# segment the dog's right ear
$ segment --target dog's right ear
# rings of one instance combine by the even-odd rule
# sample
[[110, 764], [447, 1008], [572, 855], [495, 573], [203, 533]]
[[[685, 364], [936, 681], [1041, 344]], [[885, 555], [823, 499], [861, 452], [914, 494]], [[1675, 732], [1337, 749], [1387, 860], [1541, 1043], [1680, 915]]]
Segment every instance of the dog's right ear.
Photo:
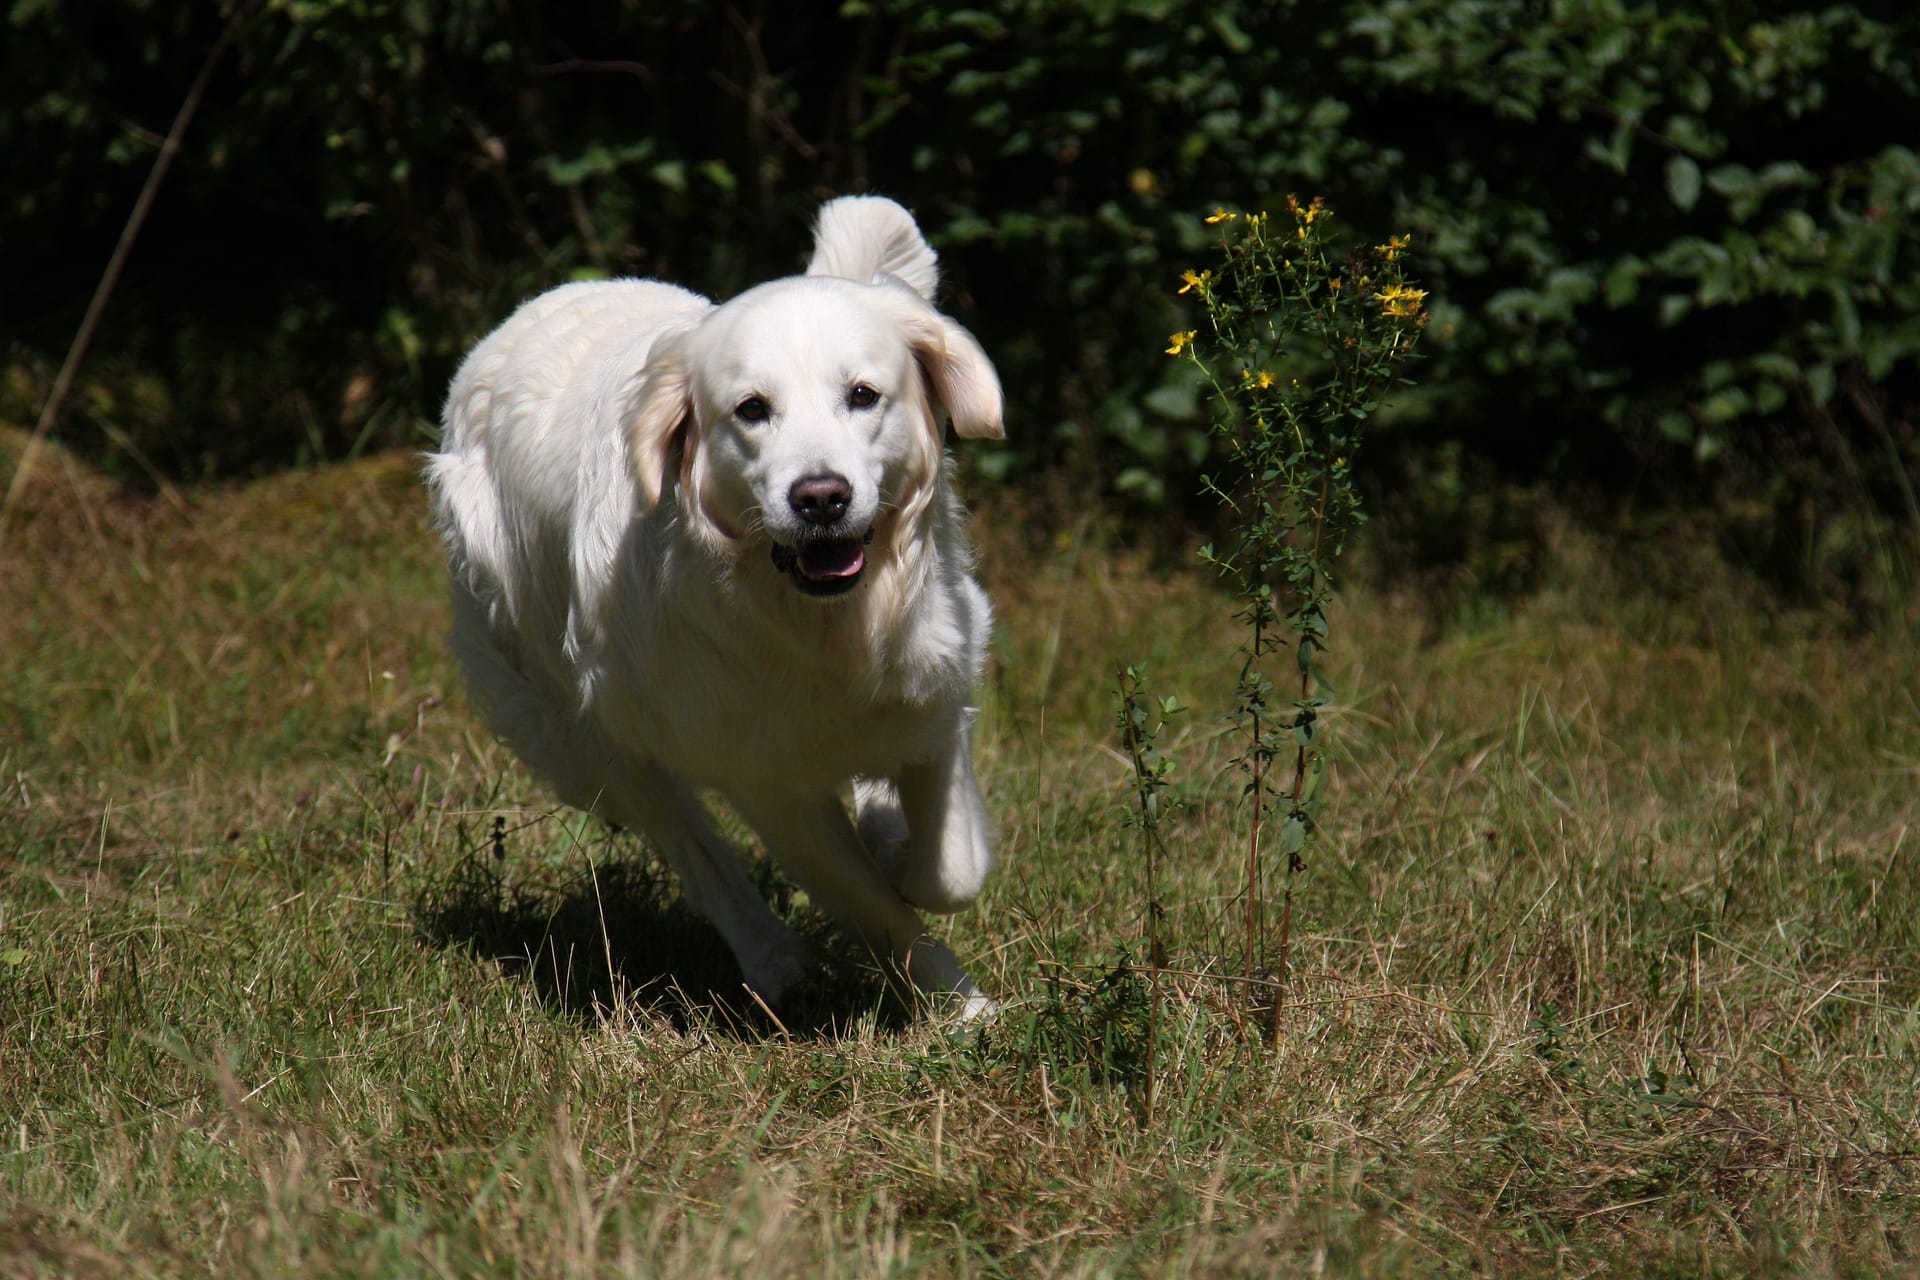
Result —
[[814, 276], [835, 276], [872, 284], [892, 276], [929, 302], [934, 300], [939, 280], [938, 259], [907, 210], [890, 199], [871, 195], [838, 198], [823, 205], [816, 220], [814, 249], [806, 274]]
[[678, 334], [657, 341], [640, 376], [625, 417], [629, 465], [639, 498], [640, 514], [648, 515], [659, 505], [668, 477], [688, 436], [694, 410], [687, 362]]

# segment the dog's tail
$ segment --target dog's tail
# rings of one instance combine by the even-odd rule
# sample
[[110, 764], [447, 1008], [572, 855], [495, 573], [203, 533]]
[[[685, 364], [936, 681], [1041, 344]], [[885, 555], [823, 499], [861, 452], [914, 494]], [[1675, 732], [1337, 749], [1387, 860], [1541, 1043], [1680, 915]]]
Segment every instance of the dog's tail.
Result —
[[938, 258], [922, 236], [911, 215], [900, 204], [881, 196], [840, 197], [823, 206], [816, 222], [814, 250], [806, 274], [842, 277], [870, 283], [884, 276], [894, 276], [932, 303], [938, 283]]

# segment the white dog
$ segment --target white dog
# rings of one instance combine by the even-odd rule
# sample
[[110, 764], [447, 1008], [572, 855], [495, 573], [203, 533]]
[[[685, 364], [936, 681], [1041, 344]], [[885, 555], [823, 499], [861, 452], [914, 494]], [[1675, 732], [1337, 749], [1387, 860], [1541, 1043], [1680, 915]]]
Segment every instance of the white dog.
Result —
[[[927, 936], [915, 908], [951, 913], [973, 901], [992, 865], [990, 826], [972, 770], [968, 697], [983, 668], [990, 606], [971, 576], [960, 509], [946, 482], [941, 410], [962, 437], [1002, 437], [1002, 396], [996, 373], [973, 337], [932, 307], [938, 260], [900, 205], [871, 197], [836, 199], [821, 210], [808, 274], [760, 285], [721, 306], [664, 282], [631, 280], [570, 284], [531, 300], [471, 352], [454, 381], [429, 479], [453, 579], [454, 647], [489, 724], [564, 801], [644, 832], [677, 874], [688, 900], [722, 932], [752, 989], [776, 1002], [811, 962], [803, 941], [768, 908], [698, 797], [704, 787], [723, 793], [812, 900], [927, 992], [946, 992], [966, 1018], [991, 1008], [946, 947]], [[851, 779], [859, 828], [839, 799]]]

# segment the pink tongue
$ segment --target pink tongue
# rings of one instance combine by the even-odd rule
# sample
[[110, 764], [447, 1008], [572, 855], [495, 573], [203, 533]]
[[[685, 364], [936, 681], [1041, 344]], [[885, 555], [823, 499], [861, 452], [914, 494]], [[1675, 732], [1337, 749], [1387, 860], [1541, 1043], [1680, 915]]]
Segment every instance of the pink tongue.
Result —
[[861, 572], [864, 567], [864, 549], [859, 539], [833, 539], [805, 543], [798, 549], [798, 565], [803, 575], [813, 579], [834, 579], [848, 577]]

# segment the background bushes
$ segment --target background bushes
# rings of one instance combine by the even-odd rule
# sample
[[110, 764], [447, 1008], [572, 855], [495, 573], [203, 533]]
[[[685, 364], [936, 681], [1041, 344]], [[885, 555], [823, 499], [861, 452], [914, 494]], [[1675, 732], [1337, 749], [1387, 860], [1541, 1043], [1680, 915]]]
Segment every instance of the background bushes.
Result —
[[1010, 384], [1016, 446], [975, 459], [990, 477], [1066, 476], [1131, 504], [1183, 504], [1207, 452], [1196, 392], [1158, 348], [1192, 319], [1171, 288], [1201, 249], [1207, 208], [1275, 206], [1288, 191], [1325, 195], [1357, 237], [1414, 232], [1414, 271], [1434, 296], [1419, 385], [1384, 423], [1376, 482], [1424, 530], [1416, 556], [1451, 556], [1492, 495], [1543, 483], [1599, 514], [1711, 511], [1726, 549], [1793, 578], [1830, 568], [1891, 583], [1920, 520], [1914, 411], [1920, 328], [1919, 22], [1898, 3], [1661, 5], [1610, 0], [1364, 0], [1360, 3], [986, 0], [967, 6], [889, 1], [543, 7], [463, 1], [279, 0], [226, 15], [211, 7], [20, 0], [10, 13], [0, 139], [13, 180], [0, 195], [7, 417], [30, 421], [181, 96], [229, 20], [239, 29], [140, 241], [62, 434], [130, 472], [218, 476], [423, 439], [459, 353], [519, 299], [553, 282], [600, 273], [659, 273], [719, 294], [797, 265], [817, 200], [839, 191], [882, 190], [912, 205], [947, 258], [950, 307], [981, 334]]

